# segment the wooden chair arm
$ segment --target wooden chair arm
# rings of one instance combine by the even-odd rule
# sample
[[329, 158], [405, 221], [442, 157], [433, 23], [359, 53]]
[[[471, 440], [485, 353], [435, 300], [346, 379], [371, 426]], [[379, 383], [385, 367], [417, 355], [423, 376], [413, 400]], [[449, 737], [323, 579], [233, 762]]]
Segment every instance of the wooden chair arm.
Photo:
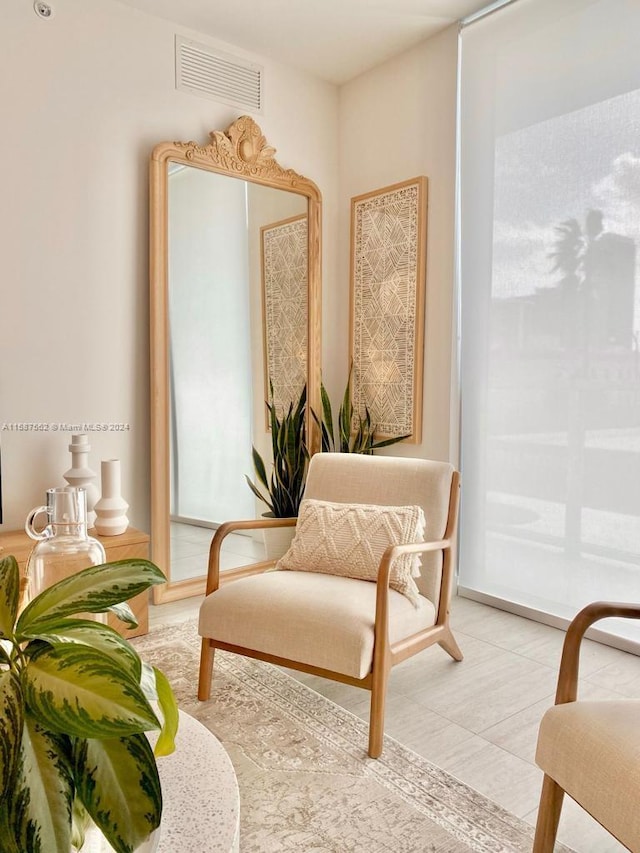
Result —
[[394, 561], [403, 554], [413, 554], [424, 553], [451, 548], [452, 544], [451, 539], [443, 539], [389, 546], [383, 554], [379, 566], [377, 580], [375, 627], [376, 642], [380, 642], [380, 638], [386, 638], [382, 641], [385, 646], [388, 642], [388, 600], [390, 573]]
[[379, 578], [383, 564], [388, 557], [390, 566], [399, 555], [413, 553], [423, 553], [432, 551], [441, 550], [451, 547], [451, 540], [447, 538], [440, 540], [434, 540], [423, 542], [409, 543], [402, 545], [389, 546], [385, 551], [382, 557], [379, 572]]
[[[214, 535], [210, 546], [206, 590], [205, 594], [208, 595], [220, 587], [220, 571], [219, 567], [221, 547], [226, 536], [235, 531], [242, 530], [253, 530], [271, 528], [294, 527], [297, 522], [297, 518], [264, 518], [260, 519], [242, 520], [225, 522], [219, 526]], [[263, 571], [272, 565], [273, 560], [255, 563], [256, 573]], [[243, 574], [253, 573], [244, 571]]]
[[597, 601], [590, 604], [583, 608], [574, 618], [568, 627], [563, 646], [558, 678], [555, 704], [562, 704], [576, 700], [579, 669], [579, 659], [581, 643], [585, 633], [589, 627], [597, 621], [608, 617], [640, 618], [640, 605], [636, 604]]

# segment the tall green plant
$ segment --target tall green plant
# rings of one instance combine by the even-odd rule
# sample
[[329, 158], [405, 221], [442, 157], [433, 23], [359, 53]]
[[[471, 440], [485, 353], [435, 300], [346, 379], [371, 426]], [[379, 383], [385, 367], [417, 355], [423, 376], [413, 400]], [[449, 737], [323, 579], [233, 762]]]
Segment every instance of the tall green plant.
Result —
[[353, 404], [351, 390], [352, 370], [350, 370], [346, 387], [338, 413], [337, 438], [334, 434], [334, 424], [331, 403], [323, 383], [321, 387], [322, 416], [321, 420], [312, 409], [312, 415], [321, 430], [323, 452], [339, 452], [372, 455], [374, 450], [383, 447], [392, 445], [410, 436], [408, 435], [395, 436], [379, 441], [374, 440], [377, 428], [373, 423], [370, 412], [366, 404], [364, 406], [364, 416], [356, 412]]
[[252, 447], [253, 462], [257, 478], [266, 491], [266, 496], [245, 474], [248, 485], [256, 496], [267, 505], [276, 518], [297, 517], [300, 503], [303, 495], [309, 454], [306, 443], [306, 385], [302, 390], [297, 405], [292, 402], [282, 416], [278, 415], [274, 401], [273, 386], [270, 381], [270, 401], [265, 404], [268, 410], [271, 433], [273, 465], [271, 476], [267, 476], [265, 463], [256, 448]]
[[[173, 752], [178, 713], [172, 690], [162, 672], [143, 664], [134, 648], [112, 628], [77, 615], [111, 611], [128, 624], [137, 625], [126, 600], [167, 579], [153, 563], [139, 559], [124, 560], [87, 568], [45, 589], [18, 615], [20, 588], [18, 564], [12, 555], [0, 560], [0, 848], [3, 853], [68, 853], [72, 844], [81, 845], [84, 825], [89, 815], [117, 853], [132, 853], [161, 822], [162, 800], [156, 761], [144, 731], [162, 729], [155, 748], [155, 756]], [[158, 701], [164, 723], [160, 723], [145, 692]]]

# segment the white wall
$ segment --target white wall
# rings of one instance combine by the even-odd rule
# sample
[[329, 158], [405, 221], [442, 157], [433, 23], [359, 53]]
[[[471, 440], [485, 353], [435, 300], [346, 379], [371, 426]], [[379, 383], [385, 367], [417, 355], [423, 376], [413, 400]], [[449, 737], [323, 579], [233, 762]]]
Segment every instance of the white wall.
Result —
[[280, 162], [314, 179], [323, 194], [323, 377], [333, 399], [339, 401], [348, 370], [349, 256], [350, 197], [420, 174], [429, 177], [429, 196], [423, 444], [394, 446], [390, 453], [450, 458], [450, 397], [454, 207], [456, 28], [452, 28], [345, 85], [339, 90], [303, 73], [108, 0], [56, 0], [53, 20], [39, 20], [28, 0], [4, 0], [0, 32], [0, 101], [4, 130], [0, 143], [4, 167], [0, 209], [0, 432], [5, 518], [0, 530], [21, 527], [28, 509], [42, 502], [45, 488], [58, 483], [69, 464], [70, 432], [21, 432], [1, 428], [6, 423], [123, 423], [131, 428], [121, 432], [90, 432], [92, 466], [98, 472], [100, 458], [120, 457], [123, 462], [123, 493], [131, 505], [131, 523], [149, 528], [148, 313], [148, 157], [156, 142], [173, 139], [207, 141], [209, 130], [225, 128], [240, 112], [216, 102], [174, 90], [174, 36], [177, 32], [260, 62], [266, 70], [266, 110], [258, 119]]
[[429, 178], [427, 260], [427, 283], [423, 415], [423, 442], [418, 445], [400, 444], [389, 448], [388, 453], [448, 460], [451, 456], [451, 444], [455, 444], [455, 436], [450, 433], [452, 325], [454, 255], [455, 139], [457, 28], [451, 27], [429, 40], [348, 83], [341, 88], [339, 110], [340, 144], [339, 279], [325, 301], [323, 323], [326, 331], [324, 356], [331, 354], [330, 382], [325, 368], [325, 382], [337, 401], [346, 381], [349, 359], [349, 254], [350, 198], [421, 174]]
[[[35, 16], [30, 0], [3, 0], [0, 33], [0, 107], [3, 118], [0, 153], [4, 171], [0, 196], [0, 441], [6, 530], [21, 527], [28, 509], [43, 502], [45, 488], [58, 483], [71, 462], [67, 449], [72, 432], [11, 431], [2, 425], [22, 423], [117, 423], [130, 425], [122, 432], [90, 432], [92, 467], [98, 472], [100, 458], [122, 458], [124, 495], [131, 505], [130, 520], [136, 526], [149, 530], [148, 231], [148, 157], [155, 143], [165, 140], [207, 140], [209, 130], [225, 128], [240, 112], [215, 102], [174, 90], [174, 33], [216, 45], [213, 40], [108, 0], [55, 0], [55, 17], [47, 22]], [[312, 178], [322, 189], [324, 205], [324, 273], [330, 291], [336, 268], [334, 240], [337, 190], [337, 93], [335, 87], [267, 59], [218, 43], [223, 48], [263, 64], [266, 76], [266, 110], [257, 119], [282, 164]]]

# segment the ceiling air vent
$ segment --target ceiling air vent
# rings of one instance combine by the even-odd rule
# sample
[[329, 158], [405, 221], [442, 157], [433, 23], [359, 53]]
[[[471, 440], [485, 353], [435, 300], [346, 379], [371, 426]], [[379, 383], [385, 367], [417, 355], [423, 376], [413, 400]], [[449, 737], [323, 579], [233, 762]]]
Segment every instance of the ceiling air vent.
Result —
[[223, 53], [201, 44], [176, 36], [176, 89], [209, 98], [256, 113], [262, 113], [263, 105], [263, 82], [264, 72], [262, 67], [235, 56]]

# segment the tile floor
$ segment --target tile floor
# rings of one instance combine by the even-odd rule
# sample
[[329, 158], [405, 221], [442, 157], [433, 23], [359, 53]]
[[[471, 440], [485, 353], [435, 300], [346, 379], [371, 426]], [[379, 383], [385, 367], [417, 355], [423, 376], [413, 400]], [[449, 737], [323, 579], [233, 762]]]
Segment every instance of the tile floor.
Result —
[[[458, 664], [436, 646], [392, 669], [389, 686], [385, 732], [528, 822], [535, 823], [542, 774], [533, 762], [539, 718], [553, 702], [560, 653], [564, 632], [459, 596], [452, 601], [452, 627], [466, 659]], [[587, 640], [582, 649], [580, 695], [595, 699], [622, 697], [640, 698], [640, 658]], [[559, 838], [579, 853], [613, 853], [624, 849], [567, 797], [561, 820]], [[369, 694], [363, 690], [290, 670], [291, 674], [360, 717], [367, 718]], [[195, 616], [201, 599], [194, 598], [151, 608], [150, 627]], [[260, 558], [260, 544], [246, 537], [234, 536], [226, 551], [229, 567]]]

